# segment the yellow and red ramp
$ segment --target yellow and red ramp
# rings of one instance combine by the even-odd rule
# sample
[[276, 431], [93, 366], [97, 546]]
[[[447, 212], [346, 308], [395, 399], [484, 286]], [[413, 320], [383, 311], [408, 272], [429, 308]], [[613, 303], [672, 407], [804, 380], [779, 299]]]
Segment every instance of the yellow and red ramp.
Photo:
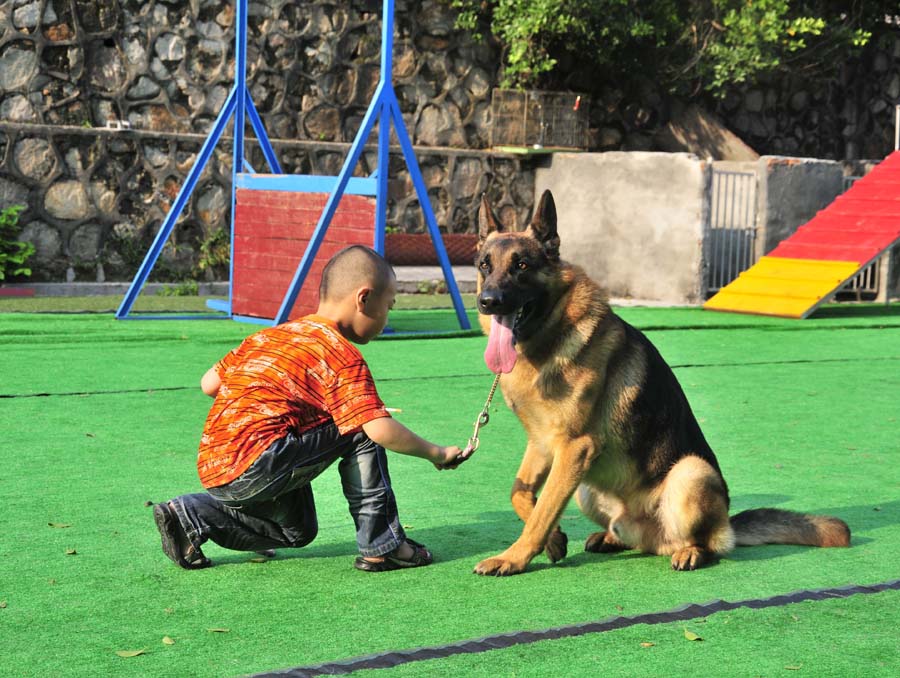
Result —
[[704, 309], [796, 318], [806, 318], [845, 284], [884, 252], [900, 242], [900, 152], [894, 152], [875, 168], [768, 254], [726, 286], [704, 304]]

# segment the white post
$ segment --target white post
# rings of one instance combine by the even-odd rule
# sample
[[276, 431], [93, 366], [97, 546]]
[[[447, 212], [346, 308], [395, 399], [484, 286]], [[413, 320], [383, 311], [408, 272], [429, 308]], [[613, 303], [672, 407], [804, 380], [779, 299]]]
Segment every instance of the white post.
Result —
[[894, 142], [895, 140], [894, 150], [897, 151], [900, 147], [900, 105], [895, 105], [895, 129]]

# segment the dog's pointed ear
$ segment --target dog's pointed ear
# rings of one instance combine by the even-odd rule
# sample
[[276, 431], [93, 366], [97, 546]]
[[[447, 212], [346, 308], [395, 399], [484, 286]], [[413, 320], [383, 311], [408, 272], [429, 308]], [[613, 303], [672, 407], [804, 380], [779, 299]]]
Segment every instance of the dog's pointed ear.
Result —
[[551, 261], [559, 260], [559, 251], [560, 241], [557, 229], [557, 217], [555, 205], [552, 195], [548, 189], [543, 192], [530, 224], [530, 228], [536, 239], [540, 241], [546, 254]]
[[487, 199], [486, 194], [482, 194], [480, 207], [478, 217], [478, 228], [479, 242], [483, 242], [492, 232], [504, 232], [504, 228], [494, 214]]

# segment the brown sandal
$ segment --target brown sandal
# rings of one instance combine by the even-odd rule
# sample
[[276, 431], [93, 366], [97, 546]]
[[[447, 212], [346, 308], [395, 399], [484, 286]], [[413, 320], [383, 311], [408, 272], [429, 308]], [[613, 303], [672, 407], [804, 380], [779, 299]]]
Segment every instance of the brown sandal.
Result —
[[430, 565], [433, 561], [433, 557], [430, 551], [421, 544], [410, 539], [406, 539], [406, 543], [413, 547], [413, 555], [407, 559], [399, 558], [393, 555], [387, 554], [377, 561], [369, 560], [362, 556], [356, 558], [354, 567], [360, 570], [370, 572], [381, 572], [425, 566]]

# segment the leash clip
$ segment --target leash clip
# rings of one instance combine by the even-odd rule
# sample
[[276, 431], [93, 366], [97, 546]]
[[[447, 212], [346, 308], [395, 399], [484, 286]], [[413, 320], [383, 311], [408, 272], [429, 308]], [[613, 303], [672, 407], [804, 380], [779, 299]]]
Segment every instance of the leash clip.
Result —
[[476, 451], [480, 445], [479, 434], [481, 428], [489, 423], [490, 419], [489, 408], [500, 379], [500, 374], [498, 373], [495, 378], [491, 388], [486, 402], [474, 425], [473, 435], [469, 440], [467, 446], [463, 453], [467, 457]]
[[475, 423], [473, 434], [470, 438], [467, 445], [466, 452], [470, 454], [476, 451], [480, 445], [479, 436], [479, 432], [481, 427], [489, 423], [490, 416], [486, 409], [480, 413], [480, 414]]

